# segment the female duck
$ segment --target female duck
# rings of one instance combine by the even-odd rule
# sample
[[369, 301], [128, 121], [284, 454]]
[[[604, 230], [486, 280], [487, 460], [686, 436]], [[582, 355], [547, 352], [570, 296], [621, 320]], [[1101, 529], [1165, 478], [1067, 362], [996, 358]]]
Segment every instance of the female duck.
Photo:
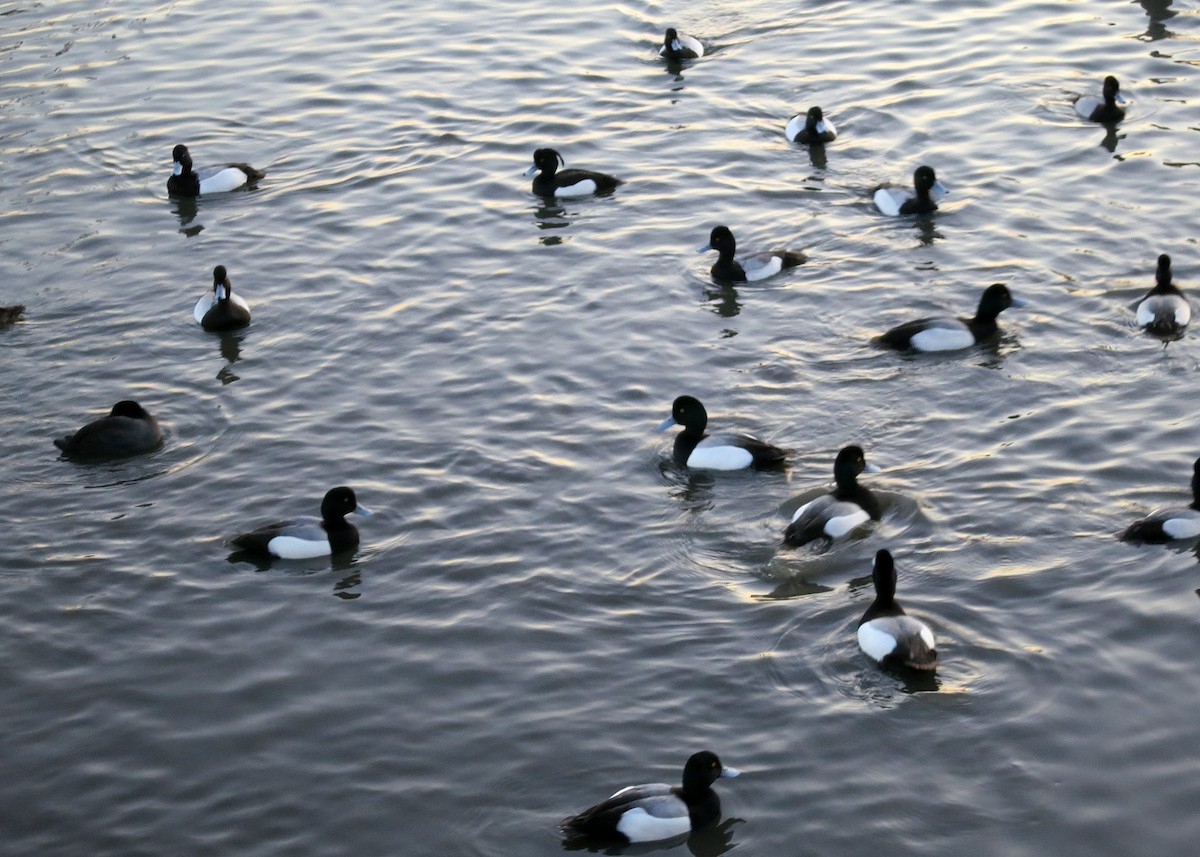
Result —
[[937, 653], [933, 633], [925, 623], [907, 615], [894, 598], [897, 580], [893, 558], [888, 550], [878, 550], [874, 560], [872, 574], [876, 597], [858, 623], [857, 638], [861, 650], [883, 667], [930, 671], [936, 669]]
[[1180, 289], [1172, 283], [1171, 260], [1167, 254], [1161, 254], [1158, 259], [1156, 274], [1156, 284], [1137, 305], [1136, 310], [1137, 323], [1151, 333], [1168, 338], [1177, 338], [1181, 336], [1190, 321], [1191, 309], [1189, 302]]
[[248, 185], [252, 185], [264, 177], [266, 173], [243, 163], [227, 163], [214, 168], [207, 168], [201, 172], [195, 171], [187, 146], [180, 144], [173, 148], [173, 173], [168, 180], [168, 192], [173, 196], [192, 197], [213, 193], [228, 192]]
[[226, 269], [222, 264], [214, 267], [212, 292], [201, 297], [197, 302], [194, 309], [194, 318], [205, 330], [222, 331], [237, 329], [249, 324], [251, 317], [248, 305], [239, 295], [234, 295]]
[[945, 351], [963, 349], [995, 336], [999, 330], [997, 322], [998, 315], [1007, 308], [1024, 306], [1025, 301], [1012, 296], [1004, 284], [993, 284], [986, 289], [980, 299], [976, 314], [973, 318], [931, 317], [914, 320], [895, 327], [878, 337], [877, 342], [883, 346], [899, 350], [915, 350], [925, 352]]
[[716, 250], [720, 255], [709, 271], [714, 279], [732, 282], [758, 281], [774, 275], [787, 268], [798, 266], [807, 259], [803, 253], [783, 249], [757, 253], [735, 259], [736, 241], [731, 230], [721, 224], [711, 230], [709, 243], [699, 248], [697, 252]]
[[620, 843], [649, 842], [686, 834], [718, 820], [721, 814], [719, 797], [711, 787], [717, 779], [739, 776], [738, 770], [723, 766], [716, 754], [709, 751], [701, 751], [691, 756], [686, 762], [682, 777], [682, 785], [674, 787], [660, 783], [630, 786], [620, 790], [604, 801], [576, 815], [567, 817], [560, 822], [560, 829], [569, 842], [584, 839], [594, 839]]
[[1123, 540], [1163, 543], [1171, 540], [1195, 538], [1200, 535], [1200, 458], [1194, 464], [1191, 484], [1193, 500], [1187, 507], [1161, 510], [1156, 511], [1146, 518], [1133, 523], [1122, 535]]
[[704, 56], [704, 48], [701, 42], [693, 36], [678, 33], [675, 28], [666, 28], [663, 43], [659, 51], [660, 56], [672, 60], [696, 59]]
[[768, 468], [782, 465], [791, 452], [749, 436], [729, 433], [706, 435], [707, 413], [701, 402], [694, 397], [685, 395], [674, 399], [671, 415], [657, 427], [662, 432], [674, 425], [684, 426], [684, 430], [677, 435], [674, 444], [674, 457], [680, 465], [695, 468], [721, 470], [735, 470], [749, 468]]
[[305, 559], [336, 554], [356, 549], [360, 542], [358, 530], [344, 518], [346, 514], [371, 515], [370, 511], [358, 505], [354, 491], [347, 487], [336, 487], [327, 492], [321, 504], [321, 518], [304, 517], [282, 521], [234, 537], [230, 540], [234, 546], [250, 552], [288, 559]]
[[915, 170], [913, 178], [913, 189], [890, 186], [881, 187], [874, 193], [874, 201], [878, 209], [886, 215], [892, 216], [931, 213], [938, 208], [937, 201], [949, 191], [937, 178], [933, 168], [923, 164]]
[[812, 500], [798, 508], [784, 534], [784, 545], [798, 547], [820, 538], [837, 539], [869, 520], [880, 520], [882, 507], [872, 493], [857, 482], [857, 476], [865, 470], [878, 470], [866, 464], [863, 451], [859, 446], [851, 445], [840, 450], [834, 462], [835, 491]]
[[1104, 81], [1101, 99], [1094, 96], [1083, 96], [1076, 100], [1075, 109], [1080, 116], [1094, 122], [1109, 124], [1121, 121], [1125, 116], [1125, 110], [1124, 106], [1127, 102], [1119, 93], [1120, 86], [1118, 80], [1114, 76], [1108, 75]]
[[125, 400], [115, 404], [108, 415], [85, 425], [73, 434], [54, 439], [53, 443], [68, 457], [86, 459], [120, 458], [151, 451], [162, 444], [162, 432], [155, 418], [135, 401]]
[[563, 158], [556, 150], [549, 148], [538, 148], [533, 155], [533, 164], [523, 175], [528, 176], [538, 173], [532, 183], [532, 192], [538, 196], [549, 197], [557, 196], [566, 197], [586, 196], [594, 193], [610, 191], [623, 183], [621, 179], [605, 174], [589, 170], [572, 168], [558, 171], [559, 163], [565, 165]]
[[802, 144], [815, 144], [832, 142], [836, 137], [837, 133], [832, 121], [825, 118], [820, 106], [814, 106], [809, 108], [806, 114], [798, 114], [788, 121], [785, 128], [785, 135], [789, 141]]

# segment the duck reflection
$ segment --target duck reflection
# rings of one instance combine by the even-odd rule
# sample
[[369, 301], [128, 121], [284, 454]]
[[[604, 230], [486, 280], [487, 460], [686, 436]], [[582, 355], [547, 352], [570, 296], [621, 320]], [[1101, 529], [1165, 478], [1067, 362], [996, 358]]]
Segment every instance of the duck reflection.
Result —
[[739, 315], [742, 306], [737, 288], [727, 282], [719, 285], [705, 286], [705, 303], [709, 304], [713, 312], [722, 317], [731, 318]]
[[199, 234], [204, 228], [203, 224], [194, 222], [198, 212], [198, 197], [177, 197], [173, 196], [168, 198], [173, 212], [180, 221], [180, 232], [188, 237], [192, 237]]
[[1172, 0], [1140, 0], [1140, 4], [1149, 18], [1149, 23], [1145, 34], [1140, 38], [1144, 41], [1155, 41], [1174, 37], [1174, 33], [1167, 29], [1164, 22], [1175, 16], [1177, 12], [1171, 9]]

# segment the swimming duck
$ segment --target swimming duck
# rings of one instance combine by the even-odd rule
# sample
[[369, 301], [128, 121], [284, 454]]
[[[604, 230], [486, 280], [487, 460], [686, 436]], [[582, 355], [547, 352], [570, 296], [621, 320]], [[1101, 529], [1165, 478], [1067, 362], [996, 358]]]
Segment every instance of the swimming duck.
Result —
[[662, 783], [629, 786], [618, 791], [606, 800], [580, 813], [563, 819], [559, 827], [567, 840], [592, 839], [622, 843], [647, 842], [665, 839], [689, 833], [719, 819], [721, 812], [719, 796], [710, 786], [719, 778], [737, 777], [740, 773], [735, 769], [723, 766], [716, 754], [709, 751], [702, 751], [692, 755], [686, 762], [682, 777], [682, 785], [673, 787]]
[[572, 168], [558, 171], [559, 163], [565, 165], [565, 161], [556, 150], [549, 148], [538, 148], [533, 155], [533, 164], [523, 175], [528, 176], [538, 173], [532, 183], [532, 193], [543, 197], [556, 196], [569, 197], [584, 196], [599, 192], [611, 191], [624, 181], [612, 176], [589, 170]]
[[798, 266], [807, 260], [803, 253], [784, 249], [760, 252], [735, 259], [736, 241], [730, 229], [722, 225], [711, 229], [709, 243], [699, 248], [697, 252], [716, 250], [720, 255], [709, 271], [714, 279], [735, 282], [756, 281], [768, 278], [787, 268]]
[[937, 178], [933, 167], [922, 165], [915, 170], [913, 178], [913, 189], [891, 186], [880, 187], [874, 194], [874, 201], [879, 210], [886, 215], [892, 216], [934, 212], [937, 208], [937, 201], [949, 192]]
[[685, 429], [677, 434], [674, 444], [674, 457], [680, 465], [695, 468], [721, 470], [736, 470], [750, 467], [767, 468], [782, 464], [790, 452], [749, 436], [730, 433], [706, 435], [707, 415], [705, 408], [697, 398], [685, 395], [674, 399], [671, 415], [657, 427], [661, 432], [676, 424]]
[[663, 43], [659, 51], [660, 55], [671, 60], [694, 59], [702, 57], [704, 53], [704, 48], [701, 42], [693, 36], [678, 33], [675, 28], [666, 28]]
[[809, 108], [806, 114], [798, 114], [789, 120], [785, 128], [785, 135], [789, 141], [802, 144], [811, 144], [832, 142], [836, 137], [837, 133], [832, 121], [825, 118], [820, 106], [814, 106]]
[[337, 554], [357, 548], [360, 540], [358, 530], [344, 518], [346, 514], [371, 515], [369, 510], [357, 504], [354, 490], [345, 486], [329, 489], [321, 504], [321, 517], [303, 517], [277, 522], [231, 538], [232, 545], [247, 551], [288, 559], [305, 559]]
[[1136, 306], [1136, 317], [1138, 324], [1149, 332], [1164, 337], [1177, 338], [1182, 335], [1190, 321], [1191, 311], [1190, 303], [1179, 288], [1172, 283], [1171, 258], [1165, 253], [1158, 257], [1156, 273], [1156, 284]]
[[168, 191], [172, 196], [193, 197], [206, 194], [232, 191], [247, 185], [251, 185], [265, 177], [265, 172], [243, 163], [230, 163], [211, 168], [207, 168], [200, 172], [194, 171], [191, 157], [186, 145], [180, 144], [173, 148], [173, 173], [168, 180]]
[[121, 458], [153, 450], [162, 443], [162, 432], [155, 418], [136, 402], [127, 399], [115, 404], [108, 415], [87, 424], [73, 434], [54, 439], [53, 443], [68, 457], [84, 459]]
[[893, 558], [888, 550], [879, 550], [874, 558], [872, 574], [876, 597], [859, 621], [857, 632], [857, 638], [861, 650], [882, 666], [893, 668], [904, 667], [917, 670], [930, 671], [936, 668], [937, 654], [934, 636], [928, 625], [908, 615], [894, 599], [897, 579]]
[[1122, 540], [1162, 543], [1177, 539], [1189, 539], [1200, 536], [1200, 458], [1194, 464], [1191, 484], [1193, 500], [1187, 507], [1166, 509], [1156, 511], [1146, 518], [1138, 521], [1128, 527], [1122, 536]]
[[216, 331], [232, 330], [248, 325], [251, 319], [250, 310], [247, 303], [238, 295], [233, 295], [231, 283], [224, 265], [214, 267], [213, 276], [214, 281], [211, 293], [202, 296], [197, 302], [194, 309], [194, 318], [205, 330]]
[[1119, 93], [1120, 86], [1118, 80], [1113, 76], [1109, 75], [1104, 80], [1101, 99], [1091, 95], [1079, 97], [1075, 103], [1075, 109], [1080, 116], [1094, 122], [1109, 124], [1121, 121], [1125, 115], [1124, 106], [1127, 102]]
[[865, 470], [873, 471], [879, 469], [866, 464], [863, 451], [857, 444], [840, 449], [834, 463], [835, 490], [830, 493], [819, 497], [798, 508], [785, 531], [784, 542], [787, 546], [798, 547], [820, 538], [837, 539], [869, 520], [879, 520], [881, 516], [881, 505], [871, 492], [857, 483], [857, 476]]
[[1012, 296], [1006, 285], [997, 283], [987, 287], [981, 297], [974, 318], [931, 317], [914, 320], [895, 327], [878, 337], [876, 341], [881, 345], [898, 350], [915, 350], [925, 352], [943, 351], [963, 349], [995, 336], [998, 331], [997, 316], [1006, 308], [1024, 306], [1026, 301]]

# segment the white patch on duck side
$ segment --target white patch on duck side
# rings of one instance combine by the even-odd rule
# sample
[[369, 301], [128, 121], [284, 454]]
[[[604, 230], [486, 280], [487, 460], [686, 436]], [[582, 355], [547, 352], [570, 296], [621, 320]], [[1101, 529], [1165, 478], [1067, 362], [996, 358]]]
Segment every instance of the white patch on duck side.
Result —
[[703, 441], [692, 451], [687, 460], [687, 466], [692, 468], [722, 470], [737, 470], [749, 467], [753, 461], [753, 455], [747, 450], [741, 447], [725, 445], [717, 446], [705, 446]]
[[956, 350], [967, 348], [975, 344], [975, 337], [964, 323], [955, 319], [935, 320], [930, 326], [911, 337], [910, 342], [912, 347], [925, 352]]
[[825, 134], [827, 133], [836, 136], [837, 132], [835, 127], [831, 120], [827, 118], [823, 118], [817, 125], [817, 129], [818, 133]]
[[897, 641], [895, 636], [887, 630], [887, 624], [879, 620], [873, 620], [859, 626], [857, 634], [858, 642], [861, 650], [875, 661], [879, 662], [896, 650]]
[[200, 180], [200, 194], [228, 192], [241, 187], [247, 183], [248, 177], [244, 171], [235, 167], [226, 167], [211, 175]]
[[290, 559], [306, 559], [331, 555], [331, 548], [328, 539], [321, 541], [299, 538], [292, 536], [277, 536], [268, 543], [269, 552], [281, 558]]
[[194, 308], [194, 318], [197, 323], [201, 323], [208, 310], [215, 304], [215, 296], [210, 292], [199, 299]]
[[1077, 114], [1086, 119], [1090, 119], [1091, 115], [1097, 108], [1104, 105], [1104, 101], [1099, 97], [1087, 95], [1079, 98], [1075, 103], [1075, 107]]
[[874, 203], [882, 213], [889, 216], [898, 216], [902, 205], [911, 195], [902, 188], [888, 187], [881, 187], [874, 194]]
[[785, 127], [785, 137], [790, 141], [795, 141], [796, 136], [806, 127], [806, 114], [797, 114], [788, 121]]
[[1158, 323], [1173, 323], [1181, 328], [1190, 324], [1191, 310], [1190, 305], [1186, 299], [1179, 295], [1169, 294], [1167, 295], [1153, 295], [1145, 299], [1138, 305], [1136, 315], [1137, 321], [1140, 326], [1145, 326]]
[[1189, 539], [1200, 536], [1200, 512], [1188, 509], [1186, 510], [1175, 510], [1169, 513], [1162, 523], [1162, 528], [1165, 534], [1173, 539]]
[[737, 259], [742, 266], [748, 281], [755, 281], [765, 279], [779, 273], [783, 268], [783, 258], [771, 253], [761, 253], [741, 258]]
[[855, 503], [840, 501], [830, 508], [832, 516], [827, 519], [823, 529], [826, 535], [832, 538], [839, 538], [850, 532], [858, 526], [870, 520], [870, 515]]
[[589, 179], [584, 179], [568, 186], [560, 186], [555, 188], [555, 195], [564, 197], [583, 196], [594, 194], [597, 189], [596, 181]]
[[689, 833], [691, 829], [690, 819], [683, 802], [675, 799], [682, 809], [682, 815], [663, 817], [653, 815], [641, 807], [633, 807], [624, 813], [617, 825], [617, 830], [628, 838], [632, 842], [647, 842], [665, 839]]

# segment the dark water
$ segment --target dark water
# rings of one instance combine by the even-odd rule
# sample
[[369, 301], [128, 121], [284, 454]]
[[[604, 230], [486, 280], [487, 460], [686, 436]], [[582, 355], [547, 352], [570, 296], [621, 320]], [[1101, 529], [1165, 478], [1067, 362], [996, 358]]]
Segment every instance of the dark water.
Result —
[[[664, 847], [699, 854], [1191, 854], [1200, 835], [1194, 654], [1200, 578], [1194, 547], [1135, 547], [1113, 536], [1153, 506], [1184, 502], [1196, 444], [1196, 333], [1166, 348], [1134, 329], [1130, 304], [1152, 284], [1155, 256], [1169, 251], [1184, 289], [1196, 281], [1198, 15], [1181, 3], [748, 3], [704, 6], [503, 4], [63, 3], [0, 9], [0, 302], [28, 304], [27, 321], [2, 331], [5, 549], [0, 579], [0, 852], [43, 855], [558, 854], [557, 820], [629, 782], [674, 780], [689, 753], [707, 746], [746, 774], [720, 785], [727, 825]], [[280, 516], [311, 513], [332, 485], [349, 483], [376, 512], [354, 557], [263, 565], [229, 561], [228, 535]], [[824, 551], [776, 549], [794, 497], [828, 482], [834, 452], [850, 441], [865, 446], [888, 512], [865, 536]], [[882, 546], [897, 555], [901, 601], [935, 628], [943, 661], [935, 683], [910, 684], [874, 669], [856, 649], [852, 627], [870, 600], [869, 559]], [[702, 398], [716, 423], [757, 433], [798, 450], [785, 474], [688, 474], [669, 461], [670, 438], [652, 431], [683, 391]], [[868, 340], [890, 324], [942, 308], [965, 314], [996, 280], [1031, 302], [1004, 315], [1000, 341], [956, 356], [912, 359], [875, 351]], [[160, 452], [127, 462], [81, 466], [60, 460], [49, 440], [131, 397], [160, 415], [169, 437]], [[747, 249], [788, 245], [808, 252], [808, 265], [758, 285], [719, 288], [694, 250], [723, 221]], [[198, 164], [243, 159], [269, 171], [257, 190], [183, 204], [164, 195], [171, 146], [187, 141]], [[520, 175], [537, 145], [628, 180], [614, 195], [545, 205]], [[904, 177], [929, 162], [953, 192], [932, 221], [881, 218], [868, 203], [872, 186]], [[198, 330], [190, 311], [220, 263], [255, 310], [251, 328], [223, 337]], [[1070, 103], [1110, 72], [1134, 102], [1115, 131], [1079, 121]], [[822, 154], [786, 143], [782, 124], [818, 102], [842, 133]], [[657, 34], [673, 23], [703, 38], [710, 55], [679, 70], [655, 59]]]

